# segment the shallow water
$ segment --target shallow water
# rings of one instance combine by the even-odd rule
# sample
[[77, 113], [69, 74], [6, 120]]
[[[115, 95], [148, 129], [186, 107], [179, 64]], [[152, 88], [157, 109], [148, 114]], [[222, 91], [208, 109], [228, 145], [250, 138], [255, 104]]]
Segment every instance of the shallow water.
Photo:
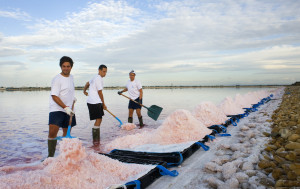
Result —
[[[0, 93], [0, 166], [33, 163], [39, 161], [47, 156], [48, 120], [49, 91], [37, 91], [23, 92], [19, 91], [9, 92], [5, 91]], [[106, 111], [105, 116], [101, 125], [101, 142], [100, 147], [94, 147], [91, 138], [91, 128], [93, 124], [89, 119], [88, 110], [86, 104], [86, 98], [81, 91], [76, 91], [76, 96], [78, 100], [75, 106], [77, 125], [72, 131], [71, 135], [81, 139], [86, 147], [91, 150], [102, 151], [103, 145], [118, 137], [143, 131], [146, 129], [152, 129], [157, 128], [170, 113], [177, 109], [184, 109], [192, 111], [196, 105], [204, 101], [210, 101], [218, 105], [227, 96], [233, 97], [237, 94], [244, 94], [248, 92], [262, 90], [268, 88], [196, 88], [192, 89], [145, 89], [143, 102], [146, 106], [157, 105], [164, 108], [159, 118], [156, 122], [147, 116], [147, 110], [143, 108], [142, 113], [147, 126], [143, 129], [135, 129], [131, 131], [122, 130], [118, 127], [119, 122]], [[117, 90], [104, 90], [104, 96], [106, 104], [109, 110], [117, 116], [123, 123], [127, 123], [128, 114], [127, 105], [129, 100], [117, 94]], [[134, 115], [134, 123], [138, 123], [137, 117]], [[60, 130], [59, 135], [63, 134]]]

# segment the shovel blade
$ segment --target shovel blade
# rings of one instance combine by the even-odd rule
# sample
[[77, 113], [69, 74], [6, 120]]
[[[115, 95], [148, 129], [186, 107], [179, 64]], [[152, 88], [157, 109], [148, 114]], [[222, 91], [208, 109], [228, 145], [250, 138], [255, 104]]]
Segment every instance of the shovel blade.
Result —
[[156, 121], [158, 118], [163, 109], [163, 108], [160, 107], [156, 105], [153, 105], [148, 108], [146, 109], [148, 109], [148, 113], [147, 113], [149, 117]]

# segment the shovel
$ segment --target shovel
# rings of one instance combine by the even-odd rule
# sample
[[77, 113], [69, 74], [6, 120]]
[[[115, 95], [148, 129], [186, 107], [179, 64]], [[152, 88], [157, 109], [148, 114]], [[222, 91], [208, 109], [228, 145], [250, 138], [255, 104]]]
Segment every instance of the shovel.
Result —
[[108, 110], [106, 108], [106, 111], [110, 113], [112, 116], [118, 120], [120, 124], [119, 126], [120, 128], [123, 123], [122, 124], [121, 120]]
[[144, 106], [146, 105], [141, 104], [126, 96], [122, 94], [121, 95], [136, 103], [140, 105], [141, 106], [145, 107], [148, 111], [147, 113], [149, 117], [156, 121], [158, 118], [163, 109], [163, 108], [160, 107], [156, 105], [153, 105], [149, 107]]
[[[77, 138], [70, 135], [71, 130], [71, 126], [73, 114], [71, 112], [69, 123], [67, 132], [66, 136], [62, 137], [60, 136], [55, 138], [58, 140], [62, 140], [62, 138]], [[75, 102], [74, 100], [72, 107], [72, 111], [74, 108], [74, 106]]]

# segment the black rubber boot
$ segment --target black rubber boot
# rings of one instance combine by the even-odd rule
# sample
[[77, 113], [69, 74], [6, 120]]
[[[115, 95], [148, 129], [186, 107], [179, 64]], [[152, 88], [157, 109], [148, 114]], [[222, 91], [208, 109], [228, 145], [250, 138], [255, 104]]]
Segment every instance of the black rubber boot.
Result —
[[143, 127], [144, 126], [142, 116], [137, 119], [139, 119], [140, 127]]
[[133, 123], [133, 118], [132, 117], [128, 117], [128, 123]]
[[100, 127], [98, 128], [92, 128], [92, 130], [93, 142], [97, 142], [98, 141], [99, 143], [100, 139]]
[[54, 157], [56, 149], [57, 142], [56, 138], [55, 140], [49, 140], [48, 138], [48, 157]]

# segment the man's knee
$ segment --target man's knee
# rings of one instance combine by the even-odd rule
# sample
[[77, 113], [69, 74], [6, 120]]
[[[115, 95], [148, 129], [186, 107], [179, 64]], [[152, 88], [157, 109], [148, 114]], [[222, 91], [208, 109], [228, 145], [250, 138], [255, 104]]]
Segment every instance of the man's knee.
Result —
[[48, 138], [56, 138], [57, 136], [57, 134], [59, 130], [59, 126], [51, 124], [49, 126], [49, 133]]

